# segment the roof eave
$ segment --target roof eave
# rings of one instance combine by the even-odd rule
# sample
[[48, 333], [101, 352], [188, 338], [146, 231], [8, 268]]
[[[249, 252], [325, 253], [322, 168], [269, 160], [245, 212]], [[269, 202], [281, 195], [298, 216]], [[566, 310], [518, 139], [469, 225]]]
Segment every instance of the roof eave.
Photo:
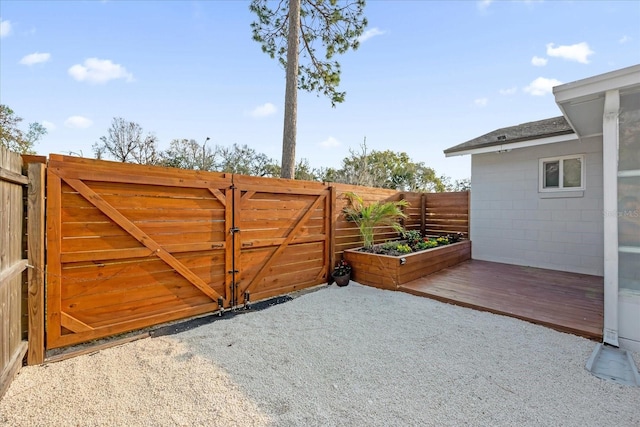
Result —
[[602, 133], [602, 115], [604, 108], [605, 92], [612, 90], [623, 90], [640, 86], [640, 64], [626, 68], [561, 85], [554, 87], [553, 92], [558, 106], [569, 124], [580, 138]]
[[552, 136], [547, 135], [539, 138], [524, 138], [517, 141], [508, 142], [504, 142], [498, 145], [494, 144], [490, 145], [479, 146], [467, 149], [452, 151], [444, 150], [445, 157], [450, 157], [466, 155], [506, 152], [515, 149], [530, 147], [548, 144], [571, 141], [577, 141], [578, 137], [574, 132], [569, 131], [567, 132], [559, 133]]

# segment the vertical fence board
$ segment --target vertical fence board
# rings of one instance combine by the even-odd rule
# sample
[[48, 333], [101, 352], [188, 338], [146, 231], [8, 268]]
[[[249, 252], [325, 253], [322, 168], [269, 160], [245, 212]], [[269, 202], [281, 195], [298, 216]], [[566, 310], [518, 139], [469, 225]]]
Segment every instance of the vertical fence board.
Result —
[[22, 298], [24, 289], [23, 280], [23, 273], [27, 265], [27, 260], [23, 259], [23, 241], [22, 237], [24, 220], [23, 187], [28, 183], [28, 179], [22, 175], [22, 160], [20, 156], [0, 146], [0, 397], [4, 394], [14, 376], [19, 369], [27, 349], [27, 344], [23, 339], [24, 332], [23, 323], [23, 309]]
[[29, 345], [27, 361], [30, 365], [43, 363], [45, 354], [44, 331], [44, 301], [45, 235], [44, 195], [45, 187], [45, 166], [40, 163], [33, 163], [28, 166], [29, 181], [28, 202], [28, 252], [30, 268], [28, 272], [28, 335]]

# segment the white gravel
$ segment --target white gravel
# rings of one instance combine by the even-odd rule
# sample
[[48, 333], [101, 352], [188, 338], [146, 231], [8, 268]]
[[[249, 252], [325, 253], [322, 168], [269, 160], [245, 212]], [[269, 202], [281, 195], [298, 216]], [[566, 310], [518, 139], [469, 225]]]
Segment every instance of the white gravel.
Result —
[[345, 288], [327, 287], [266, 310], [227, 318], [177, 335], [151, 338], [53, 364], [23, 368], [0, 403], [0, 424], [10, 426], [377, 426], [503, 425], [630, 426], [640, 426], [640, 389], [599, 380], [585, 370], [584, 365], [596, 344], [591, 341], [506, 317], [461, 308], [410, 295], [352, 284]]

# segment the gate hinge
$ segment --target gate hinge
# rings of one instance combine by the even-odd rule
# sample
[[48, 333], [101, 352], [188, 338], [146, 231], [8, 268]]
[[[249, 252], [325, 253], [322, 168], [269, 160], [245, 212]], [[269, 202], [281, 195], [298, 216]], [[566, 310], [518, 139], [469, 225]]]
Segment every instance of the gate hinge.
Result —
[[222, 314], [224, 306], [224, 301], [222, 298], [218, 298], [217, 301], [219, 307], [217, 308], [219, 309], [218, 316], [222, 316]]
[[229, 228], [231, 229], [229, 230], [231, 234], [237, 233], [241, 231], [238, 227], [231, 227], [233, 228]]

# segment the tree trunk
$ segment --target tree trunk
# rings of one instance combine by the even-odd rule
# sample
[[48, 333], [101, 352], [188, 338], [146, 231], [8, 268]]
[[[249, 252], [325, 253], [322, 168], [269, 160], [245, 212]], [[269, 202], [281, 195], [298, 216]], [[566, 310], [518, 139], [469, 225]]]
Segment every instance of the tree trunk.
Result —
[[285, 99], [284, 122], [282, 152], [281, 177], [293, 179], [295, 171], [295, 154], [297, 123], [297, 94], [298, 72], [299, 48], [300, 20], [300, 0], [289, 0], [289, 26], [287, 54]]

